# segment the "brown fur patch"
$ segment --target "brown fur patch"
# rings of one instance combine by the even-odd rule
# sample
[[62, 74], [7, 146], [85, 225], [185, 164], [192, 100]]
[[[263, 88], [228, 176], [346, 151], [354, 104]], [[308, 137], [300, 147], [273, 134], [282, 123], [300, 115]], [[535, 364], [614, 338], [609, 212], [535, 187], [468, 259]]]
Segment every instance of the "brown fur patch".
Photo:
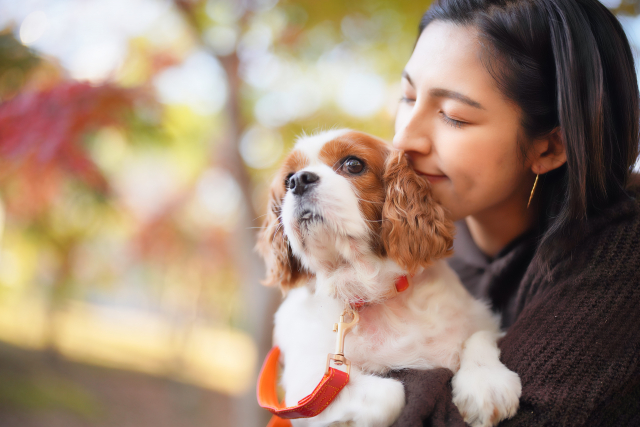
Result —
[[[290, 173], [294, 173], [304, 168], [309, 165], [310, 161], [305, 154], [298, 150], [293, 150], [285, 160], [279, 172], [283, 177], [283, 183], [284, 181], [284, 177]], [[284, 186], [282, 186], [282, 187], [284, 191]]]
[[[365, 133], [351, 131], [325, 144], [319, 153], [319, 159], [340, 174], [349, 179], [359, 199], [359, 206], [373, 236], [379, 236], [381, 227], [382, 210], [385, 194], [383, 180], [385, 162], [391, 148], [386, 142]], [[353, 175], [342, 169], [342, 161], [349, 156], [356, 157], [365, 163], [365, 169], [361, 174]], [[375, 251], [383, 255], [383, 247], [379, 244]], [[379, 239], [373, 239], [373, 242], [378, 243]]]
[[297, 149], [289, 155], [278, 172], [271, 185], [268, 207], [265, 221], [259, 234], [256, 248], [265, 260], [267, 271], [267, 277], [262, 283], [269, 286], [280, 285], [283, 292], [296, 286], [301, 279], [307, 278], [308, 274], [304, 272], [297, 258], [293, 254], [285, 235], [281, 221], [281, 212], [283, 199], [286, 193], [285, 180], [288, 175], [304, 168], [309, 164], [309, 159]]
[[495, 406], [492, 415], [490, 419], [490, 423], [493, 425], [497, 424], [497, 423], [500, 419], [500, 413], [498, 408], [496, 407]]
[[455, 231], [453, 223], [449, 218], [442, 206], [438, 204], [432, 199], [430, 187], [427, 180], [417, 175], [409, 165], [403, 152], [395, 151], [388, 156], [384, 178], [387, 192], [382, 214], [383, 220], [381, 238], [388, 256], [412, 274], [421, 266], [426, 267], [432, 261], [450, 255], [452, 251], [453, 236]]

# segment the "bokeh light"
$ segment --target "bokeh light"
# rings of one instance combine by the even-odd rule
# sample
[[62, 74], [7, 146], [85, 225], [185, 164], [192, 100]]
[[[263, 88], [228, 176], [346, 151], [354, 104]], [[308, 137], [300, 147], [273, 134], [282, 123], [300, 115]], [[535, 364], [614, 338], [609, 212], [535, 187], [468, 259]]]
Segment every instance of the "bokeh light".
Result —
[[263, 169], [273, 167], [280, 158], [283, 152], [284, 144], [281, 135], [276, 131], [266, 128], [258, 126], [253, 126], [246, 130], [240, 141], [239, 149], [242, 157], [247, 166], [257, 169]]
[[42, 10], [38, 10], [31, 13], [25, 18], [20, 27], [20, 39], [23, 44], [30, 45], [37, 41], [46, 31], [48, 23], [46, 14]]

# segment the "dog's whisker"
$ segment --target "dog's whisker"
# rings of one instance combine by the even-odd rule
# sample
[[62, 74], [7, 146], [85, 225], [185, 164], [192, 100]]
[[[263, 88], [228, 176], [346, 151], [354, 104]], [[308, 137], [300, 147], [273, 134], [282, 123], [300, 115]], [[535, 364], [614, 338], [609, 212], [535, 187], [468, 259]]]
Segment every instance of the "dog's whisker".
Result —
[[268, 213], [261, 215], [253, 219], [252, 222], [257, 220], [268, 215]]

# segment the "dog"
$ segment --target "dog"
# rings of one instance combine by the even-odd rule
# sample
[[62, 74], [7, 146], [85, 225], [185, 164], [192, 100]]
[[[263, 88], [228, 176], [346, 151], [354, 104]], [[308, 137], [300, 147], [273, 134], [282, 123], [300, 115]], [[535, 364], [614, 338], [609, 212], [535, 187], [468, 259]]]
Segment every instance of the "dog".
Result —
[[[331, 404], [317, 416], [292, 420], [293, 426], [353, 425], [357, 426], [386, 427], [396, 420], [405, 404], [404, 387], [398, 380], [380, 376], [390, 370], [448, 368], [455, 373], [452, 382], [454, 402], [468, 423], [475, 427], [493, 425], [514, 415], [518, 409], [521, 386], [519, 377], [500, 362], [497, 340], [500, 336], [499, 320], [484, 303], [472, 297], [443, 259], [451, 253], [454, 228], [444, 209], [433, 200], [428, 182], [413, 171], [405, 155], [376, 137], [343, 128], [300, 137], [271, 185], [266, 221], [259, 235], [257, 248], [268, 266], [265, 284], [280, 286], [286, 297], [275, 315], [274, 344], [280, 347], [283, 366], [281, 377], [287, 407], [293, 405], [312, 392], [325, 372], [325, 362], [337, 338], [330, 328], [347, 307], [358, 307], [359, 323], [346, 335], [344, 355], [351, 363], [350, 381]], [[398, 293], [393, 284], [405, 276], [412, 279], [407, 291]]]

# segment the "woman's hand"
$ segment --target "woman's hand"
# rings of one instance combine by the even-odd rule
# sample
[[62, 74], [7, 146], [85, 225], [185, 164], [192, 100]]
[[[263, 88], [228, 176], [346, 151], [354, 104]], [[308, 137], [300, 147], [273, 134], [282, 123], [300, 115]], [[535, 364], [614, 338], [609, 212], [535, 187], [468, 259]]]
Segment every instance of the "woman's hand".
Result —
[[392, 427], [423, 427], [423, 421], [429, 422], [431, 427], [465, 427], [466, 425], [459, 411], [452, 401], [452, 390], [450, 381], [453, 375], [451, 370], [444, 368], [429, 370], [412, 370], [392, 371], [389, 376], [402, 382], [405, 388], [406, 406]]

